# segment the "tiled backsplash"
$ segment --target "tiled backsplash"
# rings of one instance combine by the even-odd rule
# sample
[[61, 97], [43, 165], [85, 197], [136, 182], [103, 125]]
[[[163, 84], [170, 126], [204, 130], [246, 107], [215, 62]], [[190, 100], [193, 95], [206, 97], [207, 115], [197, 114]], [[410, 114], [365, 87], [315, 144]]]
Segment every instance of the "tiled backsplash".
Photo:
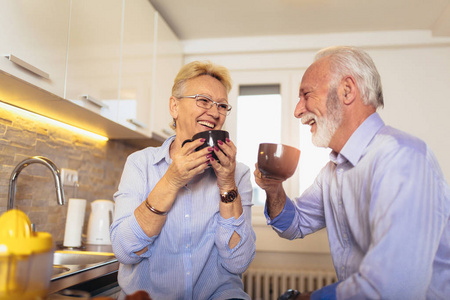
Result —
[[61, 207], [57, 204], [54, 180], [50, 170], [42, 164], [32, 164], [24, 168], [18, 177], [16, 187], [15, 207], [25, 212], [36, 226], [36, 231], [45, 231], [51, 233], [55, 241], [62, 241], [64, 237], [65, 224], [69, 198], [73, 197], [86, 199], [87, 203], [83, 233], [86, 233], [88, 219], [90, 214], [90, 202], [97, 199], [108, 199], [113, 200], [113, 195], [117, 188], [127, 156], [139, 149], [118, 141], [100, 141], [48, 123], [21, 116], [0, 107], [0, 214], [4, 213], [7, 207], [10, 176], [16, 165], [28, 157], [37, 155], [46, 157], [53, 161], [60, 169], [65, 168], [77, 170], [79, 179], [79, 188], [64, 186], [66, 205]]

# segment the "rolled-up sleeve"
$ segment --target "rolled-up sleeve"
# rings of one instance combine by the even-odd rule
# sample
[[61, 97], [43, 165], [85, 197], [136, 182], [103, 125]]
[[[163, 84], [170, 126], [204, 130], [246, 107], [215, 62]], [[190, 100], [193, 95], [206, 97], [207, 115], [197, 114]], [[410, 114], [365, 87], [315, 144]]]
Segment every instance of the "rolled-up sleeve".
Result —
[[[238, 165], [236, 180], [243, 208], [243, 212], [238, 219], [233, 218], [225, 219], [219, 215], [218, 226], [215, 236], [215, 240], [222, 262], [222, 266], [231, 273], [240, 274], [246, 270], [252, 261], [255, 255], [255, 245], [256, 237], [251, 222], [252, 190], [250, 179], [250, 171], [248, 167], [242, 165]], [[241, 237], [239, 243], [231, 249], [229, 246], [229, 242], [234, 231]]]
[[325, 219], [323, 209], [323, 202], [322, 191], [320, 182], [321, 182], [324, 170], [323, 169], [312, 186], [307, 189], [302, 195], [293, 201], [288, 197], [286, 196], [285, 206], [284, 207], [280, 214], [273, 219], [270, 218], [267, 211], [267, 203], [265, 207], [265, 215], [268, 225], [271, 225], [274, 230], [280, 237], [292, 240], [292, 239], [301, 238], [320, 229], [325, 227]]
[[131, 264], [138, 263], [144, 257], [150, 256], [150, 250], [140, 256], [136, 255], [135, 252], [139, 251], [151, 245], [156, 237], [148, 237], [139, 225], [134, 215], [135, 210], [146, 198], [148, 194], [147, 185], [147, 172], [139, 166], [144, 166], [147, 164], [139, 160], [145, 156], [132, 155], [127, 159], [118, 190], [114, 195], [115, 205], [115, 219], [111, 226], [110, 234], [113, 250], [119, 262], [126, 264]]

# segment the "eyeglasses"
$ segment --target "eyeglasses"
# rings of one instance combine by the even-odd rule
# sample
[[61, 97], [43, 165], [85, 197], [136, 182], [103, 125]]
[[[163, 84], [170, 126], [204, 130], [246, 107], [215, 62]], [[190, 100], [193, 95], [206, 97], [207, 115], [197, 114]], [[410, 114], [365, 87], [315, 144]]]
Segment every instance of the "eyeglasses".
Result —
[[232, 108], [232, 106], [226, 103], [221, 103], [214, 101], [210, 98], [207, 96], [199, 94], [195, 94], [197, 95], [187, 96], [183, 96], [179, 98], [188, 98], [195, 99], [196, 101], [196, 105], [199, 107], [206, 109], [211, 109], [213, 106], [215, 104], [219, 113], [219, 114], [226, 115], [224, 116], [229, 115], [230, 112]]

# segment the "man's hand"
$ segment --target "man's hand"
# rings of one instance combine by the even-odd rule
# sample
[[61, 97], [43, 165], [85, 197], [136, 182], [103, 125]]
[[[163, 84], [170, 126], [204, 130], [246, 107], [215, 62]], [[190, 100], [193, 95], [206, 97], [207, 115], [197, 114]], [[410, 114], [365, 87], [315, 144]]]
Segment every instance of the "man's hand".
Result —
[[254, 174], [255, 178], [255, 182], [266, 192], [266, 196], [267, 208], [270, 218], [273, 219], [280, 214], [284, 207], [286, 199], [286, 195], [282, 183], [284, 181], [266, 178], [262, 175], [258, 168], [258, 164], [256, 162]]

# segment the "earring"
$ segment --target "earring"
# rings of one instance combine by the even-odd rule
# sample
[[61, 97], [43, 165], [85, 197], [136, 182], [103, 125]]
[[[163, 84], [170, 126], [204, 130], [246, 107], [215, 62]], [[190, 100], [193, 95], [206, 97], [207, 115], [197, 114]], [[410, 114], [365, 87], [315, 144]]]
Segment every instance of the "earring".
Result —
[[173, 126], [175, 129], [176, 127], [176, 121], [174, 119]]

